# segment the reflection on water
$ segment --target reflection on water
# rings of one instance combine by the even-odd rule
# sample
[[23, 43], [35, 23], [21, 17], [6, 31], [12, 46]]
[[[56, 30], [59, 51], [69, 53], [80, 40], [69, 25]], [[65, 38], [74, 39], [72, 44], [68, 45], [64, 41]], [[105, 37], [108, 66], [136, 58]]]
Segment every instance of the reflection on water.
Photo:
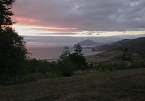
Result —
[[[31, 43], [32, 42], [28, 43], [27, 44], [27, 48], [30, 54], [28, 55], [32, 58], [43, 59], [58, 59], [61, 54], [62, 53], [65, 46], [60, 46], [59, 44], [59, 46], [55, 44], [51, 43], [53, 44], [49, 43], [50, 44], [42, 43], [33, 43], [35, 42]], [[98, 53], [94, 51], [93, 52], [91, 47], [86, 47], [84, 48], [83, 49], [83, 54], [86, 56], [90, 55], [94, 55]], [[73, 50], [71, 45], [70, 47], [71, 51]]]
[[36, 46], [38, 47], [34, 46], [36, 47], [32, 46], [29, 46], [27, 47], [30, 54], [29, 54], [31, 58], [44, 59], [57, 59], [61, 54], [63, 50], [63, 47], [58, 47], [60, 46], [56, 47], [58, 46], [46, 46], [42, 45], [44, 46]]
[[[62, 52], [64, 47], [67, 46], [71, 47], [75, 44], [84, 40], [88, 40], [86, 39], [92, 40], [98, 43], [103, 43], [101, 44], [107, 43], [107, 44], [112, 42], [120, 40], [120, 38], [114, 37], [63, 37], [47, 36], [24, 36], [24, 40], [26, 41], [26, 45], [29, 51], [30, 55], [32, 58], [43, 59], [56, 59], [60, 56]], [[94, 51], [93, 52], [91, 48], [85, 48], [83, 51], [84, 55], [94, 55], [98, 53], [99, 52]]]

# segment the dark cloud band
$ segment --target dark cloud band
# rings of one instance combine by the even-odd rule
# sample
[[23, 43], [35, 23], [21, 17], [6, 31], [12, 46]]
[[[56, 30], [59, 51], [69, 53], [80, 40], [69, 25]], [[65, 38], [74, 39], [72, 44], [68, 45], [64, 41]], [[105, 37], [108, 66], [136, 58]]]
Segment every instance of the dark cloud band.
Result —
[[14, 7], [16, 15], [17, 16], [21, 16], [26, 17], [32, 19], [38, 19], [41, 24], [48, 26], [70, 27], [79, 29], [83, 31], [83, 30], [92, 31], [103, 30], [101, 31], [108, 30], [134, 30], [141, 29], [145, 28], [145, 0], [17, 0]]

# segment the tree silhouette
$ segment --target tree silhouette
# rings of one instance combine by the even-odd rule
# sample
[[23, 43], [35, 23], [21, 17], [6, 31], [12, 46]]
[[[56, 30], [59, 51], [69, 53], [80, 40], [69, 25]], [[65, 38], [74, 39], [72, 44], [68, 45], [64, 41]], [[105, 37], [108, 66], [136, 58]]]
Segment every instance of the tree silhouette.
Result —
[[7, 25], [12, 25], [13, 23], [11, 19], [11, 17], [13, 14], [11, 10], [11, 6], [14, 1], [15, 0], [0, 0], [0, 30], [1, 30], [5, 27], [10, 27]]
[[24, 46], [24, 42], [22, 37], [21, 37], [13, 30], [11, 26], [12, 26], [13, 22], [11, 18], [11, 17], [13, 14], [11, 10], [12, 4], [15, 1], [13, 0], [0, 0], [0, 83], [6, 83], [15, 82], [17, 77], [18, 77], [23, 73], [24, 67], [24, 63], [26, 58], [26, 54], [27, 52]]
[[63, 60], [69, 57], [70, 53], [69, 47], [65, 47], [60, 57], [60, 60]]
[[76, 64], [79, 69], [87, 69], [88, 65], [84, 56], [83, 57], [82, 48], [80, 44], [75, 44], [73, 48], [74, 48], [74, 53], [70, 54], [70, 58], [73, 63]]
[[73, 48], [74, 48], [74, 53], [76, 53], [78, 55], [82, 55], [82, 48], [80, 44], [75, 44]]
[[65, 47], [63, 52], [61, 56], [60, 57], [59, 61], [58, 62], [58, 71], [59, 71], [61, 72], [63, 76], [70, 76], [72, 75], [74, 71], [81, 70], [83, 70], [88, 69], [88, 65], [85, 58], [82, 53], [82, 48], [79, 44], [75, 44], [73, 48], [73, 50], [75, 51], [71, 52], [68, 47]]

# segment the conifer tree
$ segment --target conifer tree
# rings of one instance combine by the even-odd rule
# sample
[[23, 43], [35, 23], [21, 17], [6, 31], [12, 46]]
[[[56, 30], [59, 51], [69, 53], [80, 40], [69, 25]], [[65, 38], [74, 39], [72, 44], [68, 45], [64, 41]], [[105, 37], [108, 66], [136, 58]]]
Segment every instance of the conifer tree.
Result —
[[14, 1], [15, 0], [0, 0], [0, 83], [6, 83], [15, 82], [17, 77], [18, 77], [23, 73], [24, 67], [24, 63], [26, 58], [26, 54], [27, 52], [24, 46], [24, 42], [22, 37], [17, 34], [12, 27], [13, 22], [11, 18], [11, 17], [13, 14], [12, 10], [11, 12], [12, 5]]

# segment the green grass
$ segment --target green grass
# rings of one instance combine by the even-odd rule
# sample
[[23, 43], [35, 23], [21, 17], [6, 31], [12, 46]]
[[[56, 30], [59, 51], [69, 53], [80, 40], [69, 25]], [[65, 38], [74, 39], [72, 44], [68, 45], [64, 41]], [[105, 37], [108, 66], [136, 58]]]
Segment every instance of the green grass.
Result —
[[51, 79], [45, 79], [22, 84], [7, 86], [0, 86], [0, 101], [145, 101], [145, 68], [140, 68], [142, 69], [134, 69], [122, 70], [110, 72], [95, 72], [95, 71], [83, 73], [72, 77], [59, 78]]

